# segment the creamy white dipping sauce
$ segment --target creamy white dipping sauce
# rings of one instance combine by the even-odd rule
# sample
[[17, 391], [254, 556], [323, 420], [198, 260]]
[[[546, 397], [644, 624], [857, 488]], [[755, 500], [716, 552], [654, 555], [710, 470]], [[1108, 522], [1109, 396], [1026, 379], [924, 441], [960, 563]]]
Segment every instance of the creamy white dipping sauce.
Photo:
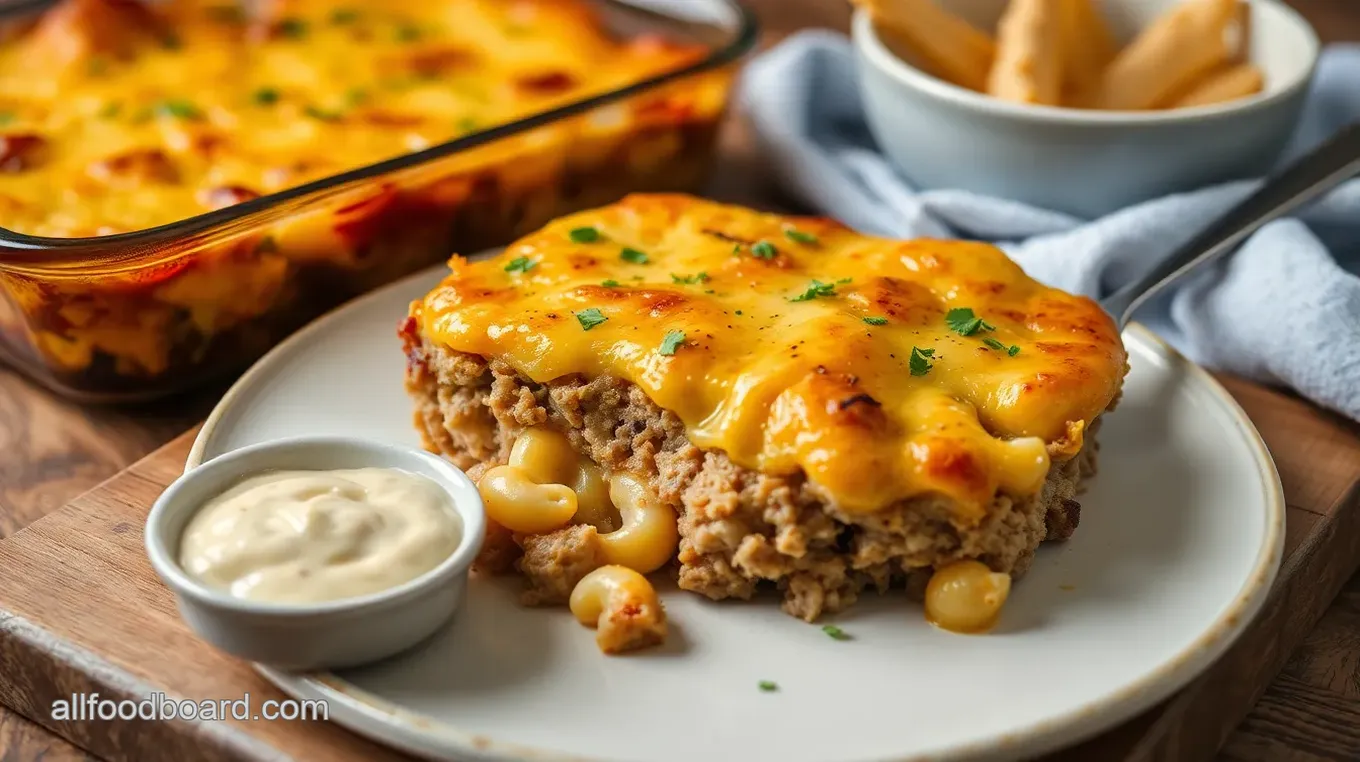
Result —
[[445, 491], [426, 477], [396, 469], [364, 468], [347, 470], [269, 472], [246, 479], [204, 505], [190, 521], [180, 540], [179, 560], [184, 570], [204, 583], [238, 598], [268, 602], [311, 603], [357, 597], [392, 588], [430, 571], [452, 555], [461, 540], [462, 523]]

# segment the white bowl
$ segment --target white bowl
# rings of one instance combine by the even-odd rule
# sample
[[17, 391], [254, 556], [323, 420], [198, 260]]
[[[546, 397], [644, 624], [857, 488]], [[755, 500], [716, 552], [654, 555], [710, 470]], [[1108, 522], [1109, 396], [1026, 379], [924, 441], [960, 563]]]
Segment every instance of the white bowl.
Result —
[[[348, 667], [380, 660], [417, 645], [450, 620], [462, 602], [470, 567], [480, 548], [485, 532], [484, 506], [475, 485], [461, 470], [433, 454], [408, 448], [343, 437], [299, 437], [253, 445], [222, 455], [186, 472], [165, 490], [149, 513], [145, 533], [146, 548], [153, 568], [175, 595], [182, 618], [200, 636], [223, 651], [285, 671]], [[205, 585], [188, 574], [178, 563], [180, 538], [190, 519], [206, 502], [245, 477], [273, 470], [322, 470], [366, 467], [397, 468], [429, 478], [446, 491], [461, 522], [461, 538], [455, 551], [434, 569], [397, 587], [364, 596], [314, 604], [280, 604], [239, 599]]]
[[[852, 25], [867, 121], [882, 150], [918, 188], [959, 189], [1015, 200], [1084, 217], [1096, 217], [1144, 200], [1232, 179], [1264, 175], [1278, 157], [1296, 125], [1320, 49], [1315, 32], [1294, 10], [1274, 0], [1250, 0], [1252, 31], [1250, 58], [1265, 74], [1264, 92], [1238, 101], [1195, 108], [1142, 112], [1085, 110], [1011, 103], [947, 83], [913, 66], [910, 51], [892, 48], [879, 36], [866, 10], [857, 11]], [[1101, 0], [1100, 5], [1122, 43], [1180, 0]], [[937, 0], [941, 6], [993, 33], [1007, 0]]]

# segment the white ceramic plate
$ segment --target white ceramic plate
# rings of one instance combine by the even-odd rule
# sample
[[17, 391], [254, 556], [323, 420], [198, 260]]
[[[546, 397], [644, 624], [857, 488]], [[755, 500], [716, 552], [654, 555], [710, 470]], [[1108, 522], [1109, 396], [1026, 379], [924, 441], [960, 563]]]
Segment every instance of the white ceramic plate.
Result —
[[[661, 591], [674, 629], [663, 649], [606, 659], [566, 610], [521, 609], [512, 582], [473, 581], [467, 606], [452, 625], [415, 651], [383, 663], [332, 675], [264, 674], [294, 697], [328, 699], [331, 720], [386, 743], [436, 759], [532, 760], [861, 762], [914, 759], [1010, 759], [1070, 744], [1130, 717], [1179, 688], [1224, 651], [1257, 611], [1277, 569], [1282, 547], [1285, 506], [1276, 470], [1254, 427], [1219, 384], [1137, 325], [1125, 334], [1132, 367], [1120, 407], [1101, 428], [1101, 471], [1083, 502], [1081, 526], [1071, 542], [1042, 549], [1028, 576], [1016, 585], [998, 629], [986, 636], [959, 636], [936, 630], [924, 622], [919, 606], [900, 596], [869, 597], [833, 621], [853, 638], [843, 642], [780, 612], [773, 599], [717, 603], [672, 588]], [[188, 466], [252, 443], [299, 434], [344, 434], [418, 446], [401, 380], [405, 362], [395, 330], [410, 301], [426, 292], [444, 271], [440, 267], [361, 298], [300, 332], [264, 358], [231, 389], [208, 420], [195, 443]], [[775, 693], [757, 688], [764, 679], [778, 683]]]

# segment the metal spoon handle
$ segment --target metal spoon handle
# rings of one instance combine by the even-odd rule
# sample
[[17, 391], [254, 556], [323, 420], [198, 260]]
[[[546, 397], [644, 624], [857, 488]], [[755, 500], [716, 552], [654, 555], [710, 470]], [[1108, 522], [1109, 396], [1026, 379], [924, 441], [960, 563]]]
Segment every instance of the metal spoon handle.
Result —
[[1163, 288], [1193, 269], [1213, 261], [1234, 249], [1265, 224], [1289, 213], [1324, 194], [1360, 172], [1360, 122], [1343, 129], [1335, 136], [1266, 181], [1257, 191], [1212, 223], [1187, 243], [1176, 250], [1144, 277], [1124, 287], [1102, 300], [1102, 306], [1117, 319], [1121, 328], [1126, 325], [1134, 311]]

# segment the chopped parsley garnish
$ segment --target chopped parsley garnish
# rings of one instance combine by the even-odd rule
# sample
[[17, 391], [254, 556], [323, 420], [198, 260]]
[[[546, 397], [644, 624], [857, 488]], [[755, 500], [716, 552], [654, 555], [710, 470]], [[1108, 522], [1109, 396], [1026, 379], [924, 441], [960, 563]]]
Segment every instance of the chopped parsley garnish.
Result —
[[732, 253], [735, 256], [739, 256], [742, 252], [742, 244], [738, 243], [734, 245]]
[[932, 348], [923, 349], [913, 346], [909, 361], [909, 368], [912, 376], [924, 376], [932, 369], [932, 359], [936, 350]]
[[670, 331], [664, 337], [659, 350], [660, 355], [670, 356], [674, 355], [679, 347], [685, 343], [685, 333], [681, 331]]
[[571, 241], [577, 243], [593, 243], [599, 241], [601, 236], [597, 228], [587, 226], [573, 229], [568, 234]]
[[862, 318], [863, 322], [869, 325], [878, 326], [885, 325], [889, 322], [886, 317], [876, 316], [867, 316]]
[[203, 117], [203, 112], [190, 102], [181, 100], [169, 100], [157, 104], [154, 109], [155, 113], [165, 116], [170, 116], [182, 119], [196, 120]]
[[285, 18], [278, 23], [277, 30], [281, 36], [291, 39], [299, 39], [305, 36], [307, 32], [307, 25], [305, 21], [297, 18]]
[[122, 103], [115, 101], [111, 101], [103, 106], [97, 114], [100, 118], [110, 119], [119, 115], [122, 110]]
[[606, 321], [607, 319], [598, 308], [588, 308], [574, 314], [583, 329], [588, 331]]
[[797, 302], [807, 301], [823, 297], [832, 297], [837, 295], [835, 289], [836, 285], [849, 283], [851, 278], [844, 278], [831, 283], [824, 283], [814, 279], [803, 293], [795, 297], [790, 298], [790, 301]]
[[684, 276], [672, 274], [671, 275], [674, 284], [680, 284], [691, 285], [709, 281], [710, 277], [707, 273], [702, 271], [694, 275]]
[[838, 640], [849, 640], [851, 637], [840, 628], [834, 625], [826, 625], [821, 628], [823, 632], [833, 639]]
[[462, 134], [470, 133], [478, 129], [478, 121], [471, 117], [463, 117], [456, 122], [456, 127]]
[[994, 326], [976, 316], [971, 308], [956, 308], [949, 310], [945, 317], [946, 322], [952, 330], [964, 336], [970, 336], [979, 331], [986, 331], [995, 330]]
[[0, 126], [8, 124], [14, 120], [16, 116], [12, 111], [0, 111]]
[[639, 250], [630, 247], [626, 247], [621, 250], [619, 257], [625, 261], [634, 264], [646, 264], [650, 261], [647, 254]]
[[752, 245], [750, 248], [752, 255], [760, 259], [770, 260], [774, 258], [778, 253], [776, 247], [768, 241], [762, 240]]
[[526, 273], [537, 265], [537, 262], [527, 257], [520, 256], [510, 261], [503, 269], [507, 272], [511, 272]]
[[743, 311], [741, 310], [736, 310], [735, 313], [737, 316], [741, 316], [743, 315]]
[[264, 106], [267, 105], [272, 105], [278, 102], [280, 98], [280, 92], [276, 89], [272, 87], [261, 87], [252, 94], [252, 98], [256, 104]]
[[335, 10], [331, 13], [330, 20], [332, 24], [341, 25], [352, 23], [360, 18], [357, 10], [349, 8], [341, 8]]
[[396, 40], [403, 42], [412, 42], [420, 39], [422, 32], [420, 28], [413, 24], [407, 23], [399, 26], [396, 32]]
[[982, 339], [983, 344], [992, 349], [998, 351], [1005, 351], [1009, 356], [1013, 357], [1020, 352], [1020, 347], [1016, 345], [1010, 345], [1009, 347], [1003, 343], [991, 337], [986, 337]]
[[609, 279], [608, 280], [602, 281], [600, 285], [607, 288], [614, 288], [620, 285], [617, 280]]
[[758, 684], [759, 689], [764, 692], [773, 692], [778, 690], [778, 686], [774, 681], [766, 680], [761, 680]]
[[341, 115], [339, 112], [326, 110], [315, 106], [310, 105], [304, 108], [304, 113], [308, 116], [321, 121], [335, 122], [341, 120]]
[[351, 106], [357, 106], [365, 102], [369, 99], [370, 95], [366, 89], [359, 87], [353, 87], [348, 90], [346, 94], [346, 103]]
[[815, 235], [792, 228], [789, 228], [784, 231], [786, 237], [795, 242], [807, 245], [814, 245], [818, 243], [818, 239]]

